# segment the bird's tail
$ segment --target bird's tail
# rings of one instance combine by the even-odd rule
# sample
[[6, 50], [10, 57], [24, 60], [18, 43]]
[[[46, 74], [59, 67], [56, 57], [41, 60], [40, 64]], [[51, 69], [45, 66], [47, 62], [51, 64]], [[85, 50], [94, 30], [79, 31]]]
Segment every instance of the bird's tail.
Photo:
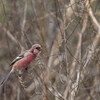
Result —
[[0, 87], [4, 85], [4, 84], [7, 80], [11, 74], [11, 73], [15, 72], [14, 71], [13, 67], [10, 72], [4, 77], [0, 83]]

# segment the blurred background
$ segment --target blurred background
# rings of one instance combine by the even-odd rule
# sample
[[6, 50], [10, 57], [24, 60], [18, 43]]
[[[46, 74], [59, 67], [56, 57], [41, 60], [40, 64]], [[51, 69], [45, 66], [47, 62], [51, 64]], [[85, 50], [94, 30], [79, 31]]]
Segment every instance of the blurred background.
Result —
[[4, 85], [4, 86], [0, 88], [0, 100], [100, 100], [100, 41], [100, 0], [0, 0], [0, 80], [10, 71], [11, 67], [10, 65], [11, 61], [23, 51], [27, 49], [31, 48], [32, 44], [39, 43], [42, 47], [42, 52], [27, 70], [23, 69], [21, 71], [21, 76], [19, 76], [19, 70], [12, 74]]

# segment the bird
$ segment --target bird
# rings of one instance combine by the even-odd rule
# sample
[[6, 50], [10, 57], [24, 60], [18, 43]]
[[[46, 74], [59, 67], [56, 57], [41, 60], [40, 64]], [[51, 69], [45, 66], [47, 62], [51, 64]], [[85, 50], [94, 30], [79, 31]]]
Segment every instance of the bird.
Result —
[[31, 63], [35, 60], [38, 55], [39, 57], [39, 55], [41, 51], [41, 45], [39, 44], [36, 44], [32, 45], [32, 47], [30, 49], [23, 52], [12, 61], [10, 65], [12, 67], [10, 71], [3, 79], [0, 84], [0, 86], [3, 86], [4, 84], [12, 73], [16, 70], [21, 70], [23, 68], [28, 68]]

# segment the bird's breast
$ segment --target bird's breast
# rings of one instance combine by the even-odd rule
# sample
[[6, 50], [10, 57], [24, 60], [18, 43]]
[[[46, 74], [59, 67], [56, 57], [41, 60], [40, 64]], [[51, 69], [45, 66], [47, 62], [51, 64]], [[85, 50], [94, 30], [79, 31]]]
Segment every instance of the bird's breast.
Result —
[[15, 69], [25, 68], [29, 66], [35, 59], [35, 56], [31, 54], [29, 54], [29, 55], [23, 58], [16, 62], [13, 66]]

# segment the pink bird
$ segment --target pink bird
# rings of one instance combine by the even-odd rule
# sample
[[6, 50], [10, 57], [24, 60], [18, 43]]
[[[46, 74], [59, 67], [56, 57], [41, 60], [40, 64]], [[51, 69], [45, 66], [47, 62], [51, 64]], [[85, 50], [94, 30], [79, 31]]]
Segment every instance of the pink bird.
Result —
[[19, 70], [23, 68], [28, 68], [29, 66], [35, 59], [40, 53], [41, 49], [41, 46], [38, 44], [34, 44], [30, 49], [25, 51], [22, 53], [11, 62], [10, 66], [12, 66], [12, 68], [10, 72], [6, 75], [0, 84], [0, 86], [3, 86], [4, 84], [11, 74], [12, 73], [17, 69], [19, 69]]

